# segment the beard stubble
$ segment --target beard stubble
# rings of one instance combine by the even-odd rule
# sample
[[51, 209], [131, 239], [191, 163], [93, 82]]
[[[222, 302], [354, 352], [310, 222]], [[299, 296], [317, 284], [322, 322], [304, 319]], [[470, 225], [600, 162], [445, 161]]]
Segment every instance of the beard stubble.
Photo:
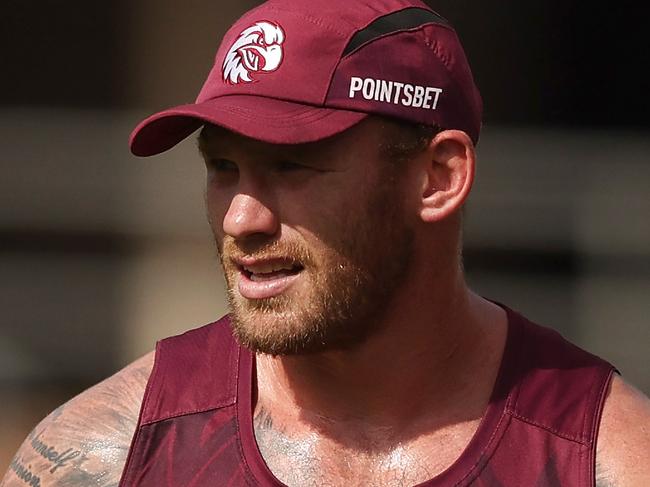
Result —
[[[226, 281], [233, 333], [241, 344], [254, 352], [272, 355], [301, 355], [354, 348], [379, 331], [383, 322], [381, 318], [409, 271], [413, 245], [413, 232], [404, 221], [400, 194], [396, 189], [395, 174], [381, 174], [377, 185], [372, 189], [357, 211], [349, 211], [330, 226], [331, 234], [319, 238], [319, 247], [309, 248], [303, 242], [295, 241], [286, 242], [257, 236], [248, 241], [238, 242], [226, 235], [219, 247], [219, 255]], [[303, 296], [295, 296], [291, 292], [265, 299], [249, 300], [242, 297], [236, 289], [239, 271], [230, 259], [245, 255], [262, 259], [278, 257], [300, 263], [303, 275], [298, 278], [308, 280], [308, 292]], [[391, 166], [381, 172], [399, 170]]]

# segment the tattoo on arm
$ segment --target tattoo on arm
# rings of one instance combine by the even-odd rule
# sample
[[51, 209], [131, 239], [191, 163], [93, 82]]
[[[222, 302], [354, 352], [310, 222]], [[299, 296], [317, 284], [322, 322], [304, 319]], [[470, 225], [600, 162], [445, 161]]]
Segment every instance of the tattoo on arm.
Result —
[[64, 422], [70, 419], [64, 414], [60, 420], [49, 418], [30, 433], [20, 449], [10, 464], [2, 486], [11, 487], [80, 487], [84, 486], [109, 487], [117, 487], [130, 442], [129, 432], [125, 430], [123, 435], [107, 435], [104, 418], [96, 417], [97, 424], [84, 427], [82, 423], [71, 425]]
[[52, 465], [48, 472], [53, 473], [62, 467], [68, 466], [72, 460], [80, 456], [82, 452], [73, 448], [61, 449], [53, 445], [49, 445], [41, 440], [42, 431], [38, 433], [34, 430], [29, 434], [28, 439], [29, 443], [34, 451], [41, 456]]
[[142, 396], [151, 365], [146, 363], [140, 368], [130, 367], [127, 374], [119, 374], [81, 394], [53, 412], [31, 432], [11, 462], [4, 479], [0, 481], [0, 487], [117, 487], [119, 483], [137, 421]]

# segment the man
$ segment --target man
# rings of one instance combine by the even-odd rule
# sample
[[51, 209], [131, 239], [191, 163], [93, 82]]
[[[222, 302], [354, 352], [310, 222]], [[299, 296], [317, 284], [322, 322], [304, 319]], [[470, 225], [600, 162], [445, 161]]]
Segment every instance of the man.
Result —
[[130, 142], [133, 153], [147, 157], [168, 149], [203, 125], [198, 144], [207, 168], [207, 209], [228, 286], [231, 314], [218, 322], [160, 342], [155, 351], [62, 406], [35, 428], [15, 457], [2, 485], [81, 486], [316, 486], [643, 486], [650, 485], [650, 401], [614, 374], [613, 367], [505, 307], [474, 295], [464, 282], [460, 257], [462, 209], [472, 185], [481, 119], [481, 101], [459, 41], [448, 23], [417, 0], [319, 1], [272, 0], [243, 16], [225, 36], [213, 68], [195, 104], [173, 108], [152, 116], [137, 127]]

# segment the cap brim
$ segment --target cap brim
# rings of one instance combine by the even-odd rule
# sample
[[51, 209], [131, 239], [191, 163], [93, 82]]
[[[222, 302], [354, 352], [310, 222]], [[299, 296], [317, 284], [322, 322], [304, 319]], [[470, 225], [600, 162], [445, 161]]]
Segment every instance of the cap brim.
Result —
[[139, 156], [149, 156], [161, 153], [173, 147], [206, 123], [218, 125], [245, 136], [262, 141], [277, 144], [297, 144], [317, 141], [337, 134], [351, 127], [367, 117], [366, 113], [309, 106], [280, 100], [247, 95], [233, 95], [218, 98], [201, 103], [178, 106], [155, 114], [142, 121], [133, 131], [130, 138], [130, 149], [133, 154]]

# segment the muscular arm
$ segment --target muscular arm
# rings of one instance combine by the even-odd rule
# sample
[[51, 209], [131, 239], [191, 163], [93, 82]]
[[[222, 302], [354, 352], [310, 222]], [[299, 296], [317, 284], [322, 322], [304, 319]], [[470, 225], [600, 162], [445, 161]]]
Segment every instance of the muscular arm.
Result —
[[626, 383], [619, 377], [615, 376], [612, 382], [610, 391], [604, 406], [597, 445], [596, 487], [637, 487], [650, 486], [650, 464], [648, 460], [650, 456], [650, 400], [634, 388]]
[[135, 428], [144, 391], [153, 363], [152, 352], [111, 377], [82, 393], [50, 414], [30, 433], [14, 457], [0, 487], [86, 487], [114, 487], [118, 485]]

